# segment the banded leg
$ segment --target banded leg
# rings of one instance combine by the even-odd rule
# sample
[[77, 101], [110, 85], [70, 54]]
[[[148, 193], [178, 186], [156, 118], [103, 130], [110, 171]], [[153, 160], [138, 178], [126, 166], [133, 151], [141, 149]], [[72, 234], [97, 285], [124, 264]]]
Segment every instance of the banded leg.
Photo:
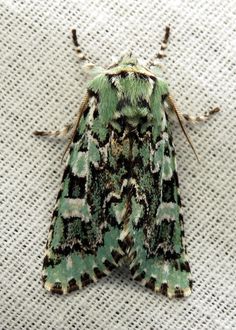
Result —
[[152, 60], [150, 60], [147, 66], [149, 67], [151, 66], [155, 66], [157, 65], [155, 59], [163, 59], [161, 58], [166, 57], [165, 51], [167, 47], [168, 42], [170, 33], [170, 27], [168, 26], [166, 26], [165, 30], [165, 34], [161, 44], [161, 47], [159, 51]]
[[77, 129], [82, 115], [88, 105], [89, 97], [88, 93], [86, 93], [86, 94], [83, 98], [78, 112], [76, 114], [72, 122], [64, 126], [61, 130], [49, 131], [34, 131], [33, 134], [37, 136], [43, 136], [58, 137], [62, 137], [66, 136], [69, 132], [72, 132], [72, 138], [71, 136], [70, 141], [73, 139]]
[[193, 123], [193, 124], [201, 122], [204, 122], [208, 120], [210, 116], [220, 111], [221, 110], [217, 107], [213, 109], [207, 112], [206, 112], [202, 115], [197, 116], [193, 116], [183, 113], [182, 112], [182, 117], [189, 123]]
[[71, 131], [74, 125], [73, 123], [68, 123], [70, 124], [65, 125], [62, 129], [53, 131], [35, 131], [32, 133], [36, 136], [40, 136], [55, 137], [60, 137], [58, 138], [64, 137]]
[[175, 103], [173, 99], [170, 95], [168, 95], [165, 101], [167, 102], [168, 108], [168, 109], [172, 111], [172, 113], [175, 112], [175, 113], [178, 112], [179, 117], [186, 122], [189, 123], [193, 124], [207, 121], [212, 115], [220, 111], [220, 108], [218, 107], [215, 108], [207, 112], [206, 112], [202, 115], [193, 116], [180, 112]]

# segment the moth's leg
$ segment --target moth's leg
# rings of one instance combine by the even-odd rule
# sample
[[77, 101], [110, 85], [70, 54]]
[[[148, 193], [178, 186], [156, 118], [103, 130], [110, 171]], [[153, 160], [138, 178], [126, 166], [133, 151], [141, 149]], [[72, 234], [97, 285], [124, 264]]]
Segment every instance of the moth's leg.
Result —
[[148, 67], [155, 66], [160, 66], [160, 64], [156, 64], [155, 61], [157, 59], [163, 59], [161, 58], [166, 57], [165, 51], [167, 47], [168, 42], [170, 33], [170, 27], [168, 26], [166, 26], [165, 30], [165, 34], [161, 44], [161, 47], [159, 51], [154, 57], [153, 59], [149, 61], [147, 65]]
[[183, 113], [182, 114], [183, 118], [189, 123], [193, 123], [193, 124], [206, 121], [208, 120], [210, 116], [220, 111], [221, 110], [217, 107], [209, 111], [204, 113], [203, 115], [197, 116], [191, 116], [187, 114]]
[[72, 123], [68, 123], [70, 124], [65, 125], [62, 129], [53, 131], [35, 131], [32, 133], [36, 136], [40, 136], [55, 137], [64, 137], [71, 131], [74, 126], [74, 124]]
[[219, 107], [217, 107], [207, 112], [206, 112], [202, 115], [197, 116], [193, 116], [180, 112], [175, 103], [173, 99], [170, 95], [168, 95], [165, 100], [167, 103], [169, 109], [174, 112], [178, 114], [180, 118], [185, 120], [186, 122], [194, 124], [197, 123], [207, 121], [211, 115], [212, 115], [220, 111]]
[[76, 29], [72, 29], [72, 38], [74, 45], [76, 48], [76, 50], [80, 59], [83, 60], [87, 60], [86, 56], [85, 55], [81, 50], [78, 42], [77, 36]]
[[72, 132], [72, 138], [71, 136], [70, 141], [74, 138], [76, 131], [76, 130], [78, 127], [81, 117], [83, 113], [86, 109], [88, 105], [89, 97], [88, 93], [86, 93], [86, 94], [83, 98], [78, 112], [76, 114], [72, 122], [67, 124], [62, 129], [53, 131], [34, 131], [33, 134], [37, 136], [41, 136], [58, 137], [64, 137], [70, 132]]

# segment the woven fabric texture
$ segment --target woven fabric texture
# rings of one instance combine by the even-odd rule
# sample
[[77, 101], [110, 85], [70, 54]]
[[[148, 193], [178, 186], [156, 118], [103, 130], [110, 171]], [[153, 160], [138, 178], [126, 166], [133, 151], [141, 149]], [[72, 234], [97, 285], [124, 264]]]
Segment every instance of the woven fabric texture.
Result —
[[[0, 58], [1, 82], [0, 95], [1, 103], [0, 126], [0, 278], [0, 329], [8, 330], [73, 329], [106, 329], [117, 330], [140, 329], [151, 330], [168, 329], [221, 330], [236, 329], [236, 158], [236, 41], [236, 5], [234, 0], [164, 1], [109, 0], [73, 1], [64, 0], [18, 1], [0, 0]], [[60, 162], [66, 144], [64, 140], [37, 138], [31, 135], [34, 130], [58, 129], [71, 120], [77, 111], [86, 86], [87, 77], [72, 44], [70, 32], [76, 26], [81, 47], [94, 63], [104, 66], [111, 64], [113, 58], [130, 48], [141, 60], [149, 60], [159, 50], [166, 24], [171, 25], [171, 33], [163, 74], [181, 111], [191, 114], [201, 114], [217, 105], [223, 110], [206, 123], [187, 126], [202, 163], [197, 162], [178, 125], [173, 122], [173, 127], [177, 156], [179, 176], [184, 207], [185, 231], [194, 283], [193, 292], [189, 298], [172, 300], [154, 293], [131, 280], [126, 268], [119, 269], [97, 283], [67, 296], [51, 295], [41, 287], [41, 272], [44, 249], [51, 216], [64, 167]]]

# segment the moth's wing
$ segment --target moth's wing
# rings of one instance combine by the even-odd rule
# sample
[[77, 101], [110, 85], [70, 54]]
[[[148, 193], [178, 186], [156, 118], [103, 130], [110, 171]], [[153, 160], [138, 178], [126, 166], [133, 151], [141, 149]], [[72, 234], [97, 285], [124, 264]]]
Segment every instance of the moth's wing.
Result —
[[80, 288], [108, 274], [112, 269], [117, 267], [123, 253], [118, 244], [118, 239], [120, 235], [120, 231], [114, 218], [112, 218], [112, 213], [105, 203], [109, 190], [108, 184], [111, 180], [110, 176], [111, 170], [108, 166], [107, 158], [112, 140], [107, 131], [102, 142], [98, 140], [97, 136], [92, 132], [91, 128], [98, 111], [96, 97], [91, 97], [87, 108], [84, 112], [78, 129], [72, 144], [66, 168], [63, 176], [61, 188], [53, 215], [46, 247], [46, 251], [43, 268], [43, 280], [44, 286], [47, 290], [58, 293], [66, 293]]
[[155, 291], [160, 292], [169, 297], [181, 297], [190, 295], [192, 284], [190, 270], [184, 240], [184, 234], [183, 221], [176, 164], [174, 147], [173, 147], [171, 134], [166, 126], [166, 131], [162, 133], [162, 137], [157, 139], [153, 144], [152, 137], [141, 139], [136, 148], [140, 150], [134, 161], [135, 165], [133, 169], [136, 177], [136, 185], [135, 194], [132, 200], [132, 211], [131, 218], [133, 221], [133, 231], [132, 235], [134, 244], [129, 255], [131, 260], [130, 269], [134, 279], [141, 281], [141, 283]]

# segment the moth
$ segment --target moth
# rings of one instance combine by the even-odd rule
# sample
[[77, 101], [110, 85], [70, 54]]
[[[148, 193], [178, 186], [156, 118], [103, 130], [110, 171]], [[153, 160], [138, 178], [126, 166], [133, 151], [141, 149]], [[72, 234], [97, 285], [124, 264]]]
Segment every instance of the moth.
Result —
[[[159, 69], [158, 61], [164, 57], [171, 28], [166, 27], [165, 33], [159, 53], [146, 65], [141, 65], [132, 53], [126, 53], [117, 62], [106, 68], [101, 68], [87, 63], [93, 77], [89, 82], [78, 113], [73, 123], [66, 125], [62, 130], [50, 131], [35, 131], [34, 135], [57, 137], [66, 136], [70, 133], [68, 158], [56, 204], [52, 217], [43, 265], [42, 283], [46, 289], [54, 293], [64, 294], [81, 288], [100, 279], [124, 263], [128, 265], [132, 278], [154, 291], [159, 292], [169, 297], [185, 297], [190, 295], [192, 288], [192, 281], [184, 237], [183, 211], [181, 205], [175, 151], [173, 143], [169, 117], [171, 113], [175, 114], [189, 142], [194, 149], [183, 125], [184, 121], [193, 122], [205, 121], [212, 114], [218, 112], [218, 107], [201, 116], [194, 117], [180, 112], [177, 108], [173, 99], [169, 93], [167, 83], [156, 73]], [[78, 44], [76, 30], [72, 30], [73, 41], [81, 60], [87, 61]]]

